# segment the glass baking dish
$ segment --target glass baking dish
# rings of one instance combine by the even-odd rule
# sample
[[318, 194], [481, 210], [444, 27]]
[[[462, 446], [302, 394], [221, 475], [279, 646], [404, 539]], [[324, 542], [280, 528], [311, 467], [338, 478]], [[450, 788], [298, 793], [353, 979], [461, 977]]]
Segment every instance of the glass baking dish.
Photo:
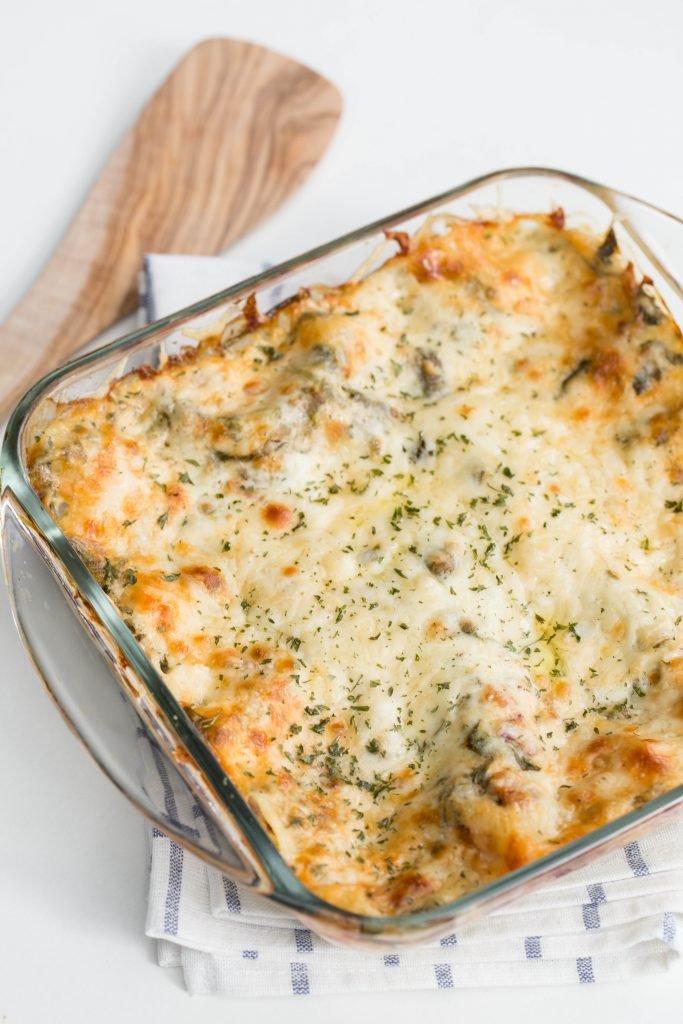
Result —
[[[467, 216], [493, 210], [548, 212], [561, 206], [570, 221], [603, 233], [613, 226], [620, 245], [641, 271], [651, 277], [676, 321], [683, 324], [683, 222], [647, 203], [574, 175], [537, 167], [494, 172], [385, 218], [255, 276], [69, 363], [37, 382], [17, 405], [6, 430], [0, 465], [3, 558], [16, 624], [37, 670], [70, 726], [112, 781], [161, 830], [226, 875], [280, 903], [321, 936], [346, 945], [381, 944], [388, 947], [434, 939], [618, 845], [683, 808], [683, 785], [548, 855], [448, 904], [399, 916], [371, 917], [344, 911], [318, 898], [297, 879], [109, 600], [31, 488], [26, 467], [26, 449], [36, 426], [49, 420], [55, 403], [88, 396], [138, 366], [157, 364], [254, 300], [263, 313], [308, 285], [343, 283], [362, 265], [367, 272], [390, 254], [393, 245], [384, 232], [416, 230], [426, 215], [441, 212]], [[146, 784], [140, 743], [146, 744], [163, 784], [159, 792]]]

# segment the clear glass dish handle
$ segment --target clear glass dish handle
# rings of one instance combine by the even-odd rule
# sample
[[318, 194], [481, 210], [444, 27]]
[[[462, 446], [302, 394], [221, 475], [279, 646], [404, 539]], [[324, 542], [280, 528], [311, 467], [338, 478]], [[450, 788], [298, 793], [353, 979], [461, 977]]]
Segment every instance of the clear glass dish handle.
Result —
[[246, 884], [255, 884], [256, 875], [213, 821], [173, 762], [166, 757], [123, 689], [109, 661], [87, 629], [43, 555], [33, 531], [12, 501], [3, 497], [2, 532], [3, 559], [15, 622], [31, 659], [71, 729], [109, 778], [155, 826], [189, 848], [199, 849], [225, 871]]
[[605, 190], [604, 199], [615, 213], [615, 228], [618, 235], [625, 235], [635, 245], [637, 252], [636, 261], [640, 269], [651, 276], [655, 281], [657, 289], [666, 302], [675, 321], [679, 324], [683, 323], [683, 222], [677, 217], [645, 202], [629, 196]]

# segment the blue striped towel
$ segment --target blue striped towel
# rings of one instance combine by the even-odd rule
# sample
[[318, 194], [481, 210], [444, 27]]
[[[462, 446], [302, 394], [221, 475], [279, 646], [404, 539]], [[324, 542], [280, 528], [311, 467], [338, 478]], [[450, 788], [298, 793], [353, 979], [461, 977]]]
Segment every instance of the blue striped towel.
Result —
[[[665, 970], [683, 949], [683, 822], [671, 823], [469, 926], [421, 948], [391, 953], [343, 950], [320, 939], [273, 903], [246, 890], [185, 851], [155, 827], [150, 830], [150, 874], [146, 934], [157, 940], [160, 965], [181, 968], [186, 986], [192, 994], [223, 993], [233, 995], [303, 995], [347, 991], [505, 985], [584, 984], [625, 979], [639, 973]], [[253, 273], [254, 268], [223, 258], [154, 255], [146, 258], [142, 284], [144, 319], [155, 319]], [[147, 787], [182, 821], [195, 820], [200, 830], [204, 820], [185, 791], [174, 791], [157, 750], [146, 739], [140, 744]]]

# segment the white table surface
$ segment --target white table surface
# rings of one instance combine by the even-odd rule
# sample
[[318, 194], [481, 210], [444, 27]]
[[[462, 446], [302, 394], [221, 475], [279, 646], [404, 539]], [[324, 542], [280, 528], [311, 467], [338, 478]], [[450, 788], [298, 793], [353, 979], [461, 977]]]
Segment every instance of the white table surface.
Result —
[[[293, 200], [240, 247], [245, 257], [284, 257], [481, 172], [514, 164], [544, 164], [578, 171], [683, 213], [683, 139], [680, 122], [683, 93], [683, 6], [675, 0], [478, 2], [273, 0], [121, 0], [106, 5], [88, 0], [24, 0], [3, 8], [0, 24], [0, 319], [27, 287], [64, 229], [109, 151], [151, 91], [188, 47], [208, 35], [225, 35], [262, 42], [312, 65], [338, 84], [347, 103], [343, 122], [323, 163]], [[675, 1013], [683, 989], [683, 965], [666, 975], [619, 985], [554, 989], [474, 990], [239, 1002], [188, 998], [177, 974], [155, 966], [153, 944], [143, 936], [146, 856], [143, 822], [82, 752], [47, 699], [14, 634], [4, 592], [0, 596], [1, 707], [0, 722], [0, 1021], [11, 1023], [143, 1020], [211, 1022], [228, 1019], [295, 1021], [390, 1018], [396, 1024], [429, 1014], [430, 1019], [533, 1021], [551, 1011], [554, 1024], [581, 1018], [631, 1021]]]

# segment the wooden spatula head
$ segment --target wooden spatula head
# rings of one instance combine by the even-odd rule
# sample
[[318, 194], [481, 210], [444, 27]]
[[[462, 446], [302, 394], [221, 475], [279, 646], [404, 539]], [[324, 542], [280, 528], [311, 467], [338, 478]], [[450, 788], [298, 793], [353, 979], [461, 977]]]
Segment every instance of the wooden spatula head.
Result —
[[308, 68], [258, 45], [224, 39], [209, 39], [195, 46], [179, 63], [141, 113], [102, 170], [75, 219], [37, 281], [0, 329], [0, 415], [4, 413], [34, 380], [60, 363], [135, 306], [137, 276], [145, 251], [217, 254], [274, 211], [300, 184], [325, 151], [341, 114], [341, 98], [333, 85]]

